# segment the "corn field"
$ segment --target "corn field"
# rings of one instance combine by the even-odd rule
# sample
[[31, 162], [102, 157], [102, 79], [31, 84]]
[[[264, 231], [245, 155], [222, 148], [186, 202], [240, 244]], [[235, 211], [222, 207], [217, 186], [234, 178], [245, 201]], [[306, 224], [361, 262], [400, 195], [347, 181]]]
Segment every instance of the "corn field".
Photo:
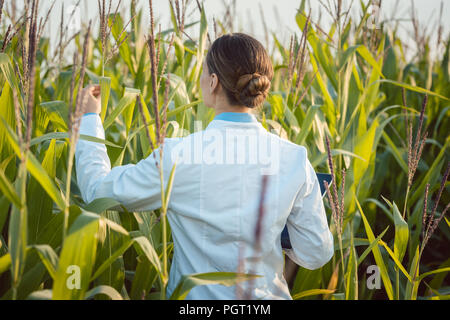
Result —
[[[200, 1], [167, 1], [171, 13], [172, 29], [164, 30], [157, 26], [151, 0], [141, 9], [133, 0], [116, 7], [104, 0], [98, 1], [99, 26], [85, 20], [80, 32], [68, 38], [64, 18], [58, 27], [59, 42], [54, 53], [50, 50], [49, 39], [44, 32], [49, 13], [40, 11], [38, 0], [26, 0], [22, 12], [10, 10], [13, 2], [1, 1], [0, 106], [0, 296], [2, 300], [19, 299], [184, 299], [194, 286], [209, 284], [233, 285], [256, 276], [236, 271], [185, 275], [170, 297], [165, 295], [174, 246], [166, 216], [172, 182], [177, 179], [176, 168], [172, 170], [168, 185], [162, 185], [162, 207], [152, 212], [130, 212], [114, 199], [104, 198], [84, 203], [77, 185], [73, 158], [77, 139], [83, 139], [105, 144], [113, 167], [136, 162], [147, 157], [169, 137], [187, 136], [197, 130], [193, 124], [200, 120], [204, 128], [214, 117], [214, 111], [203, 105], [199, 81], [203, 62], [210, 44], [222, 34], [236, 32], [226, 16], [209, 26], [204, 6]], [[449, 155], [450, 73], [450, 36], [445, 37], [440, 27], [437, 44], [420, 33], [420, 26], [414, 21], [417, 32], [417, 53], [407, 61], [406, 50], [412, 50], [398, 34], [398, 30], [383, 24], [370, 28], [370, 1], [361, 0], [358, 19], [349, 16], [338, 0], [335, 7], [328, 8], [334, 19], [328, 30], [312, 20], [304, 0], [300, 1], [295, 19], [298, 30], [283, 44], [274, 32], [265, 34], [273, 40], [273, 47], [267, 48], [272, 57], [275, 72], [269, 96], [258, 111], [258, 119], [266, 129], [308, 149], [308, 157], [316, 172], [331, 173], [334, 179], [324, 198], [329, 224], [335, 240], [335, 255], [324, 267], [314, 270], [297, 267], [287, 260], [285, 273], [293, 299], [356, 300], [382, 299], [397, 300], [437, 300], [450, 298], [450, 220], [446, 215], [449, 205], [448, 179], [450, 167]], [[78, 134], [83, 102], [80, 90], [89, 83], [100, 84], [105, 140]], [[199, 10], [200, 20], [185, 23], [186, 6]], [[368, 286], [373, 283], [370, 270], [376, 270], [380, 276], [377, 288]], [[68, 278], [75, 272], [77, 267], [82, 277], [70, 285]], [[430, 52], [435, 46], [441, 49], [435, 58]], [[149, 14], [151, 25], [144, 25], [144, 16]], [[74, 54], [66, 53], [72, 45]]]

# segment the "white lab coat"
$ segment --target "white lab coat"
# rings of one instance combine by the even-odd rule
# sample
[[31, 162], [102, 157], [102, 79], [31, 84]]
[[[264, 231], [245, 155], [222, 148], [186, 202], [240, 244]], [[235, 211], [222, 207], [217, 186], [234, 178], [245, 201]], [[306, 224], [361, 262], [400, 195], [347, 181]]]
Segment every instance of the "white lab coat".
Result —
[[[253, 122], [236, 122], [213, 119], [205, 130], [196, 132], [184, 138], [166, 138], [163, 150], [164, 181], [166, 185], [173, 164], [177, 162], [174, 182], [167, 215], [172, 231], [174, 253], [166, 295], [170, 296], [183, 275], [210, 272], [243, 272], [263, 275], [252, 283], [244, 282], [238, 285], [244, 292], [252, 287], [252, 299], [292, 299], [283, 275], [284, 259], [280, 239], [283, 228], [287, 224], [292, 246], [286, 253], [297, 264], [309, 269], [318, 269], [330, 260], [334, 252], [332, 235], [329, 229], [317, 177], [307, 157], [307, 149], [270, 133], [253, 117]], [[77, 178], [82, 197], [87, 203], [97, 198], [106, 197], [114, 198], [130, 210], [140, 211], [157, 209], [161, 206], [159, 173], [152, 154], [138, 163], [111, 168], [105, 145], [80, 139], [77, 144], [75, 153]], [[237, 299], [235, 286], [203, 285], [192, 289], [185, 299]], [[262, 222], [261, 250], [257, 251], [254, 246], [255, 230], [261, 193], [261, 174], [268, 175]], [[99, 115], [89, 114], [82, 118], [80, 133], [105, 139], [104, 130]], [[263, 154], [262, 147], [255, 151], [256, 140], [267, 147], [265, 156], [254, 157], [255, 152]], [[229, 143], [234, 135], [247, 138], [244, 143]], [[159, 148], [154, 152], [159, 162]], [[267, 161], [267, 154], [272, 160]]]

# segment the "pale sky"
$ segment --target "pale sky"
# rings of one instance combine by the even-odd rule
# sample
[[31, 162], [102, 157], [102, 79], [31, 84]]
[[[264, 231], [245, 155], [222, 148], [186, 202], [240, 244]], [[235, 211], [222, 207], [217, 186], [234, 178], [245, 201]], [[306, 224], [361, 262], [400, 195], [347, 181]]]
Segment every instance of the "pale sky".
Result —
[[[285, 46], [289, 45], [289, 36], [294, 33], [300, 36], [300, 31], [295, 22], [296, 11], [300, 4], [301, 0], [236, 0], [236, 14], [235, 25], [242, 26], [242, 32], [251, 34], [264, 44], [266, 44], [259, 6], [261, 3], [265, 20], [268, 30], [276, 33], [278, 38]], [[400, 20], [401, 35], [410, 41], [413, 34], [411, 20], [411, 0], [399, 0], [399, 6], [394, 10], [396, 0], [382, 0], [381, 17], [385, 19], [393, 17]], [[431, 31], [438, 24], [441, 0], [413, 0], [420, 24], [427, 26]], [[50, 32], [52, 45], [56, 43], [61, 11], [61, 5], [64, 1], [67, 18], [70, 14], [68, 7], [78, 1], [75, 0], [57, 0], [51, 16], [47, 30], [47, 36]], [[210, 34], [213, 38], [214, 34], [212, 21], [213, 17], [220, 18], [224, 16], [224, 2], [229, 3], [233, 0], [204, 0]], [[168, 0], [153, 0], [155, 17], [161, 24], [162, 31], [171, 26]], [[96, 25], [98, 31], [98, 14], [97, 1], [89, 0], [81, 0], [81, 20], [86, 23], [91, 18]], [[320, 11], [322, 11], [322, 18], [321, 27], [325, 25], [325, 30], [328, 30], [327, 23], [330, 17], [317, 0], [310, 0], [312, 11], [313, 21], [317, 22]], [[444, 0], [444, 9], [442, 13], [442, 19], [444, 26], [444, 35], [448, 36], [450, 29], [450, 1]], [[198, 20], [199, 14], [195, 0], [189, 0], [187, 11], [187, 23]], [[144, 17], [147, 26], [149, 18], [148, 0], [138, 0], [138, 6], [144, 9]], [[354, 0], [351, 15], [355, 16], [360, 11], [359, 0]], [[41, 0], [41, 13], [50, 6], [53, 0]], [[195, 38], [198, 36], [199, 27], [195, 26], [187, 33]], [[131, 0], [122, 0], [122, 8], [128, 10]], [[352, 0], [344, 0], [344, 7], [348, 6]], [[335, 0], [321, 0], [325, 3]], [[113, 0], [113, 8], [117, 1]]]

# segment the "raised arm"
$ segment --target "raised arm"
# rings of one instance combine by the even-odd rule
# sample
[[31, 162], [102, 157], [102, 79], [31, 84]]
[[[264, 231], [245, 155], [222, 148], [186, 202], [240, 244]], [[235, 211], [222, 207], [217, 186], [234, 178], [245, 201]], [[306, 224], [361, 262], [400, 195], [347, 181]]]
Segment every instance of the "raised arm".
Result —
[[[147, 210], [153, 210], [161, 206], [160, 182], [159, 173], [154, 160], [153, 154], [135, 164], [129, 164], [112, 168], [110, 162], [105, 145], [98, 143], [79, 139], [76, 146], [75, 159], [78, 185], [83, 199], [87, 204], [97, 198], [109, 197], [115, 199], [128, 209], [136, 211]], [[105, 135], [100, 116], [95, 113], [83, 115], [80, 127], [80, 134], [88, 135], [104, 139]], [[159, 161], [158, 149], [154, 151], [157, 160]]]
[[[76, 146], [75, 161], [78, 185], [83, 199], [87, 204], [97, 198], [109, 197], [115, 199], [128, 209], [134, 211], [153, 210], [161, 206], [160, 182], [159, 173], [153, 154], [135, 164], [130, 164], [112, 168], [105, 145], [98, 143], [79, 139]], [[84, 107], [84, 115], [81, 120], [80, 127], [80, 134], [105, 139], [105, 132], [99, 114], [101, 110], [100, 99], [100, 86], [89, 86], [82, 91], [87, 95]], [[156, 160], [159, 161], [159, 149], [154, 150]]]
[[307, 157], [307, 152], [305, 147], [302, 163], [302, 167], [305, 171], [305, 181], [298, 193], [291, 212], [287, 221], [287, 226], [291, 242], [292, 249], [284, 250], [291, 260], [303, 267], [311, 270], [319, 268], [328, 262], [334, 254], [333, 237], [329, 229], [325, 209], [321, 195], [319, 182], [315, 172], [310, 162]]

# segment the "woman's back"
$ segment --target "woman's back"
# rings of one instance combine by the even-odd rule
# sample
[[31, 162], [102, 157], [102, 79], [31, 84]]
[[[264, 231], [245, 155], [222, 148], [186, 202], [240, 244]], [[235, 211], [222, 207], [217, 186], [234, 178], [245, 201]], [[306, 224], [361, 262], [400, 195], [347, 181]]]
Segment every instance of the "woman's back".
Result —
[[[164, 168], [169, 172], [176, 161], [177, 167], [167, 216], [171, 226], [174, 243], [174, 254], [167, 294], [171, 294], [182, 275], [209, 272], [242, 272], [264, 275], [252, 283], [254, 290], [252, 298], [275, 299], [291, 299], [283, 274], [284, 259], [281, 246], [280, 235], [293, 208], [296, 197], [306, 186], [315, 182], [307, 164], [306, 149], [292, 143], [266, 131], [254, 116], [248, 114], [245, 122], [233, 120], [236, 114], [226, 113], [228, 120], [219, 120], [226, 117], [216, 117], [205, 130], [181, 139], [169, 139], [164, 148]], [[302, 218], [309, 222], [308, 228], [314, 233], [319, 227], [324, 234], [323, 239], [310, 239], [319, 247], [331, 240], [321, 199], [320, 192], [315, 199], [315, 207], [307, 208], [311, 217], [306, 216]], [[187, 299], [237, 299], [235, 286], [208, 285], [196, 287], [188, 294]], [[260, 249], [256, 250], [255, 233], [258, 219], [263, 175], [268, 175], [262, 220]], [[310, 247], [312, 253], [298, 258], [305, 259], [305, 267], [329, 258], [330, 249], [314, 254], [315, 248]], [[298, 243], [296, 229], [303, 226], [291, 224], [290, 232], [294, 248], [303, 245], [308, 246], [308, 242]], [[249, 283], [242, 283], [244, 291]]]

